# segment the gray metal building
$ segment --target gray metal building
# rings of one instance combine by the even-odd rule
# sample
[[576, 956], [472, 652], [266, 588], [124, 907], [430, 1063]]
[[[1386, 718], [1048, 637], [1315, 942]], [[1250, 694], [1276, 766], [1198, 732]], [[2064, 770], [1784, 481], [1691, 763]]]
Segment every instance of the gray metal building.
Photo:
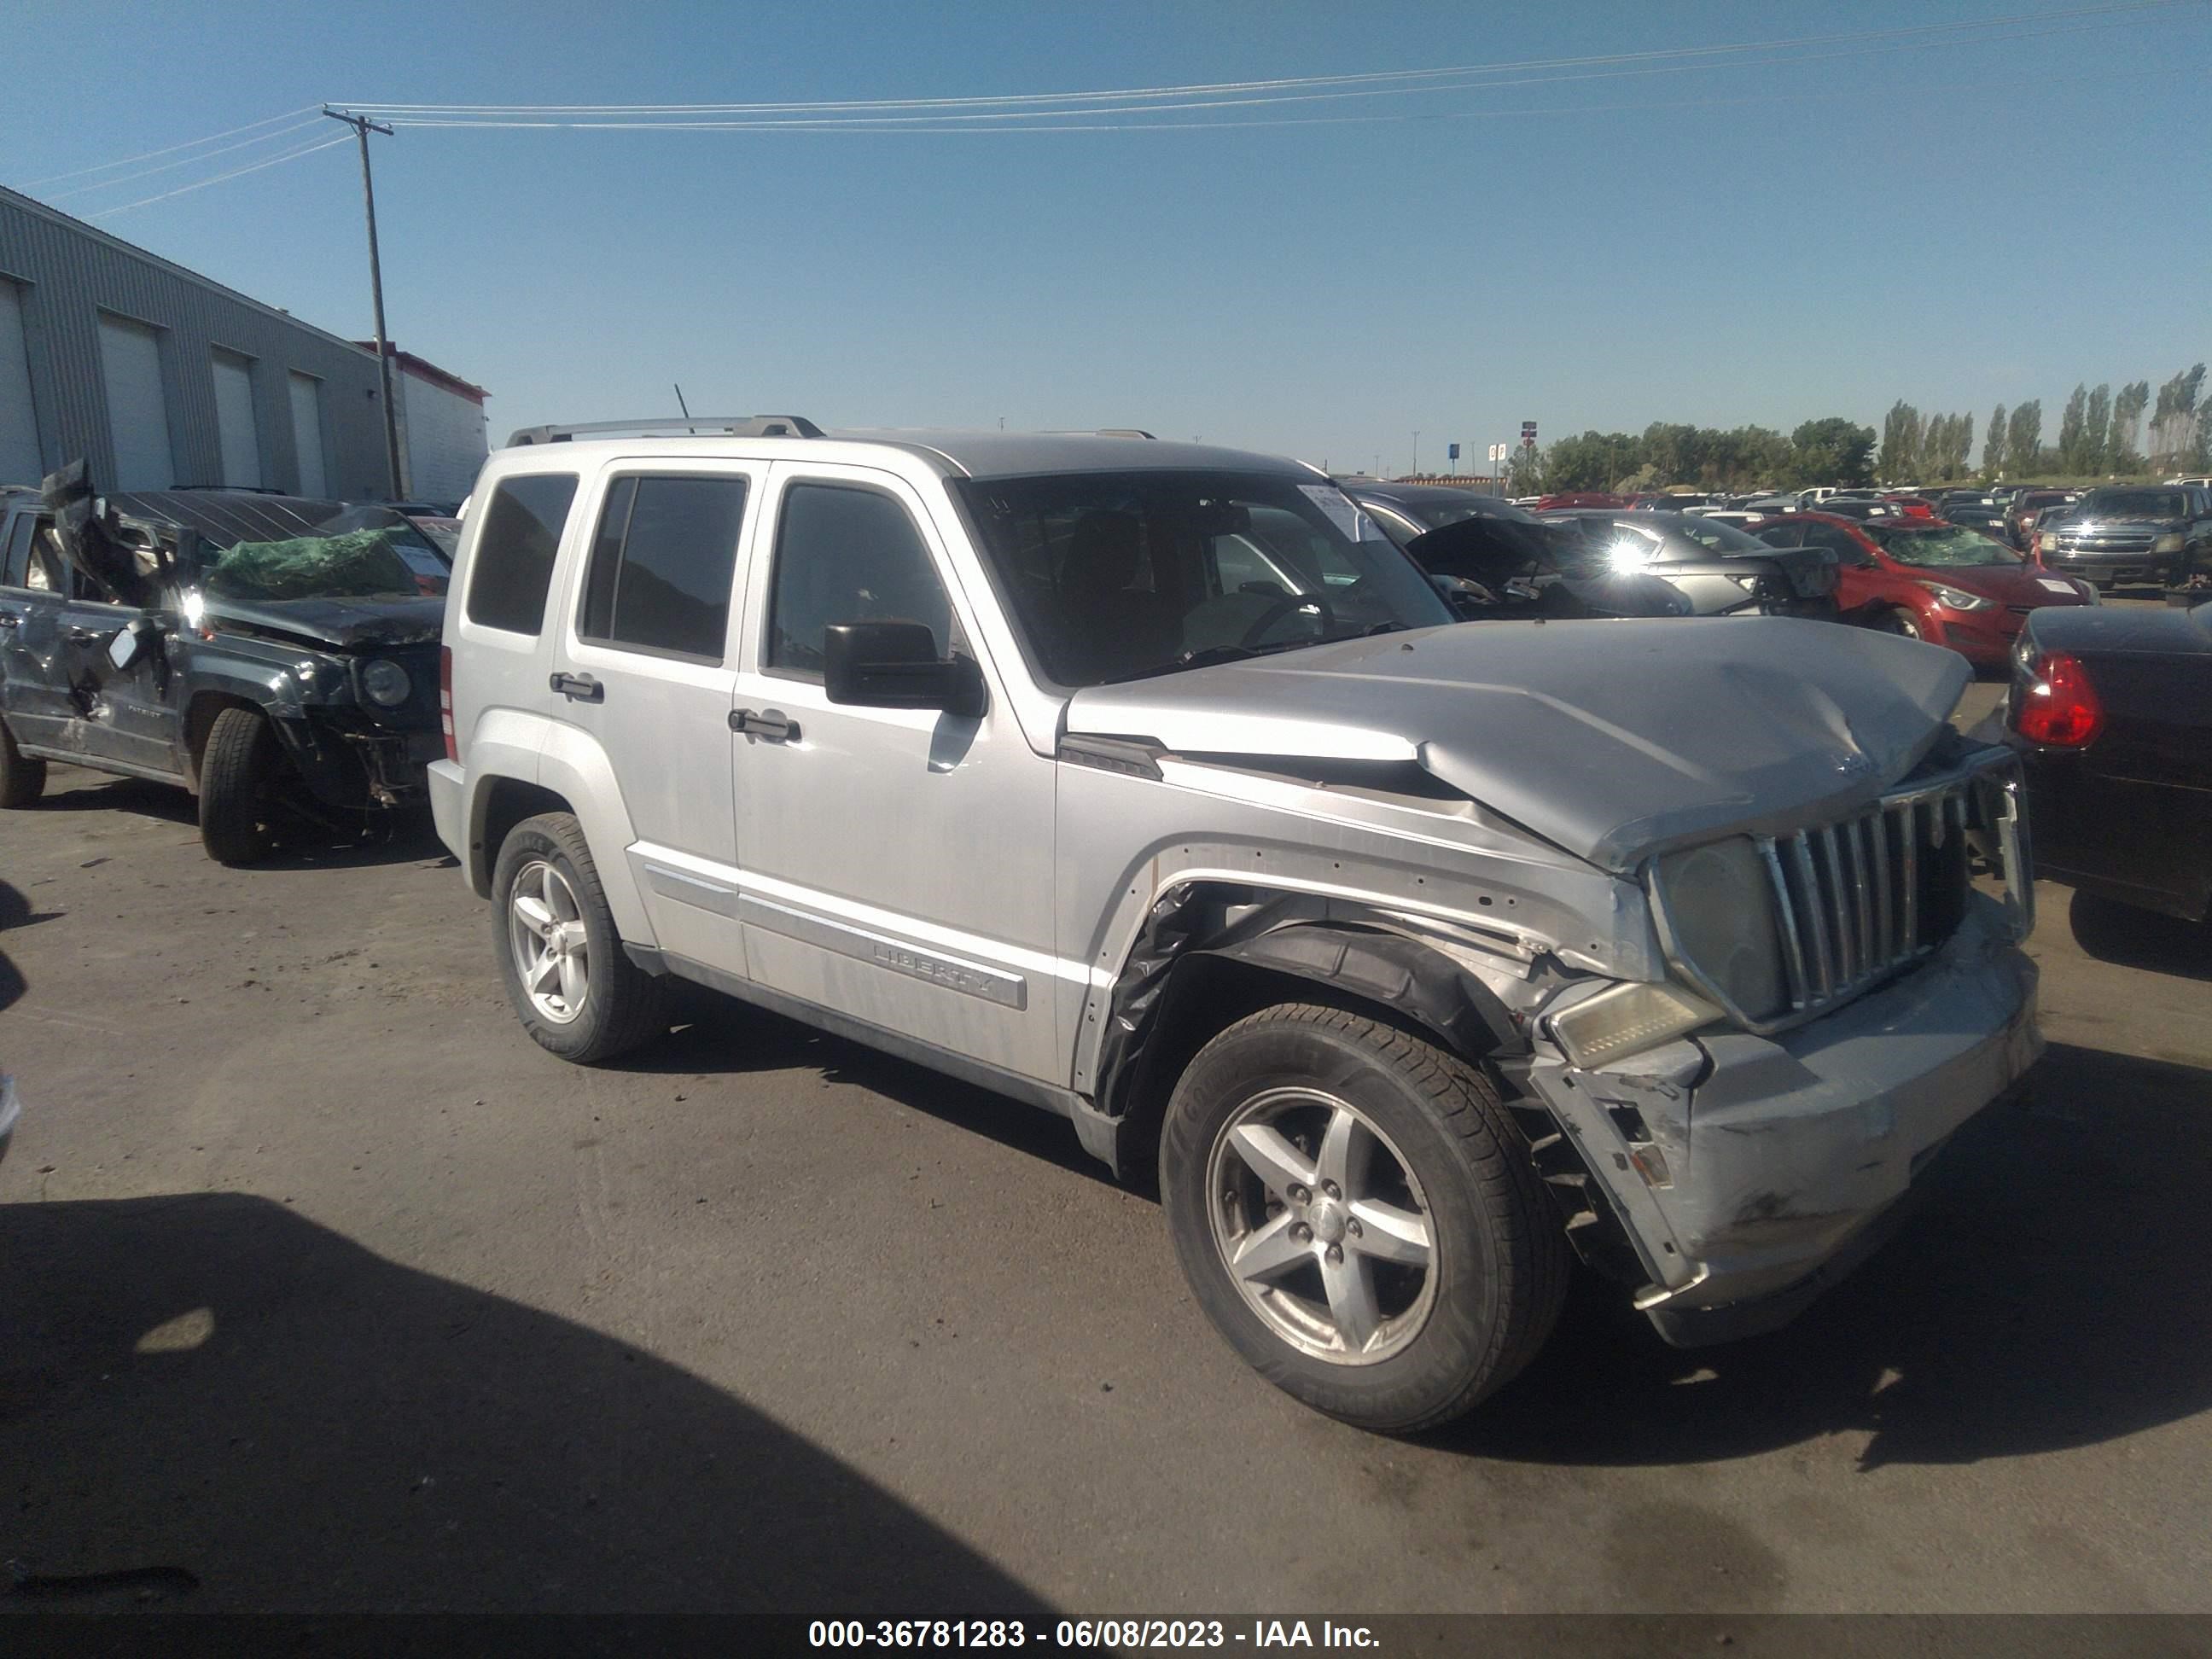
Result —
[[386, 495], [385, 444], [375, 357], [359, 347], [14, 191], [0, 187], [0, 483], [31, 483], [66, 460], [86, 459], [98, 489], [151, 489], [185, 484], [259, 485], [320, 497], [373, 500]]

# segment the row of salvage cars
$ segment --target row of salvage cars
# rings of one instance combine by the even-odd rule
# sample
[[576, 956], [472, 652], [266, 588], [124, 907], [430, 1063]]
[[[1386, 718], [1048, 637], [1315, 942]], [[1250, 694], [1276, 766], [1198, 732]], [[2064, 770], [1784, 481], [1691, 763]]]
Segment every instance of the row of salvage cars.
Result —
[[[210, 854], [249, 862], [295, 821], [341, 827], [430, 796], [441, 836], [493, 912], [495, 949], [524, 1029], [551, 1052], [598, 1064], [665, 1030], [665, 985], [688, 978], [1060, 1113], [1117, 1171], [1157, 1168], [1176, 1245], [1209, 1317], [1265, 1376], [1312, 1406], [1370, 1429], [1407, 1432], [1465, 1411], [1533, 1356], [1557, 1313], [1571, 1252], [1683, 1345], [1771, 1329], [1876, 1244], [1951, 1132], [2011, 1087], [2037, 1054], [2027, 787], [2053, 802], [2065, 874], [2096, 881], [2097, 790], [2119, 787], [2197, 867], [2113, 891], [2182, 914], [2204, 914], [2212, 610], [2119, 613], [2053, 587], [1990, 599], [2017, 673], [2005, 720], [1972, 740], [1948, 723], [1969, 675], [1955, 653], [1840, 627], [1893, 572], [1813, 542], [1814, 514], [1771, 544], [1730, 526], [1660, 514], [1528, 515], [1353, 483], [1273, 458], [1107, 434], [852, 436], [782, 416], [694, 437], [512, 447], [492, 458], [453, 546], [408, 514], [203, 492], [99, 498], [72, 472], [8, 499], [0, 530], [0, 804], [31, 805], [51, 759], [193, 787]], [[1930, 544], [1893, 558], [1924, 592], [1981, 596], [1984, 574]], [[650, 815], [671, 777], [723, 811]], [[775, 807], [701, 842], [733, 799]], [[858, 825], [915, 825], [896, 845]]]

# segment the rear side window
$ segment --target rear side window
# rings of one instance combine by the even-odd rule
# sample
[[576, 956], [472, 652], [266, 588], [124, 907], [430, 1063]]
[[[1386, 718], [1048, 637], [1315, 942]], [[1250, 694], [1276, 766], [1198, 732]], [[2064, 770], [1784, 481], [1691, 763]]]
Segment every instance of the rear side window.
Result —
[[900, 620], [919, 622], [931, 628], [939, 657], [945, 653], [949, 632], [949, 602], [913, 521], [898, 501], [873, 490], [823, 484], [794, 483], [782, 495], [764, 667], [812, 678], [824, 672], [823, 647], [826, 627], [848, 622]]
[[501, 482], [486, 507], [469, 585], [467, 614], [469, 621], [490, 629], [534, 635], [540, 629], [556, 554], [578, 483], [576, 474], [520, 475]]
[[601, 643], [720, 663], [723, 656], [738, 542], [748, 488], [744, 477], [620, 477], [610, 489], [594, 543], [578, 631], [580, 637]]

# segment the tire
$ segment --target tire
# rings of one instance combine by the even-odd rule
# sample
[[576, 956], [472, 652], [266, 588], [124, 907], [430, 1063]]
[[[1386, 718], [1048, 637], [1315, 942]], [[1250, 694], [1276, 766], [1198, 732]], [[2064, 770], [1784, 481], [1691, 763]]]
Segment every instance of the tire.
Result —
[[283, 764], [273, 728], [258, 711], [240, 708], [222, 708], [211, 726], [199, 763], [198, 819], [204, 847], [210, 858], [228, 867], [252, 866], [267, 858], [274, 847], [273, 817], [275, 788]]
[[[585, 836], [574, 815], [557, 811], [527, 819], [512, 830], [500, 849], [493, 881], [495, 948], [509, 998], [525, 1029], [543, 1048], [580, 1065], [602, 1063], [665, 1034], [670, 1022], [666, 982], [637, 968], [625, 954]], [[530, 981], [540, 967], [545, 975], [534, 991]], [[544, 915], [533, 921], [532, 902]]]
[[1878, 626], [1883, 630], [1905, 638], [1925, 641], [1926, 635], [1917, 617], [1907, 611], [1896, 609], [1889, 611], [1880, 620]]
[[[1194, 1057], [1172, 1093], [1161, 1142], [1161, 1193], [1175, 1247], [1198, 1302], [1223, 1335], [1263, 1376], [1311, 1407], [1360, 1427], [1394, 1435], [1419, 1431], [1459, 1416], [1518, 1372], [1547, 1339], [1565, 1297], [1570, 1258], [1556, 1208], [1541, 1186], [1520, 1133], [1486, 1075], [1460, 1057], [1394, 1026], [1346, 1010], [1286, 1003], [1261, 1011], [1218, 1034]], [[1343, 1183], [1335, 1195], [1284, 1176], [1297, 1166], [1275, 1161], [1273, 1179], [1259, 1174], [1272, 1143], [1299, 1156], [1311, 1181], [1329, 1171], [1331, 1133], [1348, 1108], [1367, 1159], [1334, 1159]], [[1413, 1238], [1419, 1222], [1429, 1242], [1425, 1266], [1382, 1259]], [[1278, 1262], [1280, 1271], [1237, 1274], [1229, 1263], [1238, 1249]], [[1255, 1156], [1237, 1150], [1254, 1130], [1262, 1150]], [[1353, 1284], [1363, 1275], [1367, 1286], [1364, 1314]], [[1337, 1267], [1324, 1264], [1334, 1240]]]
[[29, 807], [40, 800], [46, 783], [47, 766], [45, 760], [24, 757], [3, 722], [0, 722], [0, 809], [15, 810]]

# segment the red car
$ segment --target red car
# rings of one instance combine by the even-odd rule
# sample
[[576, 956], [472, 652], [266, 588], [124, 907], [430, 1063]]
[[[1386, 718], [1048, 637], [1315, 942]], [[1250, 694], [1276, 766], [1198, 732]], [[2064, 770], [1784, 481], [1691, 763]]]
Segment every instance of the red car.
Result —
[[1771, 546], [1814, 546], [1834, 551], [1838, 562], [1838, 604], [1843, 621], [1884, 629], [1956, 650], [1978, 666], [2002, 668], [2029, 614], [2039, 608], [2094, 604], [2094, 590], [2033, 564], [2001, 542], [1966, 526], [1917, 519], [1855, 520], [1832, 514], [1808, 513], [1776, 516], [1750, 527], [1753, 536]]

